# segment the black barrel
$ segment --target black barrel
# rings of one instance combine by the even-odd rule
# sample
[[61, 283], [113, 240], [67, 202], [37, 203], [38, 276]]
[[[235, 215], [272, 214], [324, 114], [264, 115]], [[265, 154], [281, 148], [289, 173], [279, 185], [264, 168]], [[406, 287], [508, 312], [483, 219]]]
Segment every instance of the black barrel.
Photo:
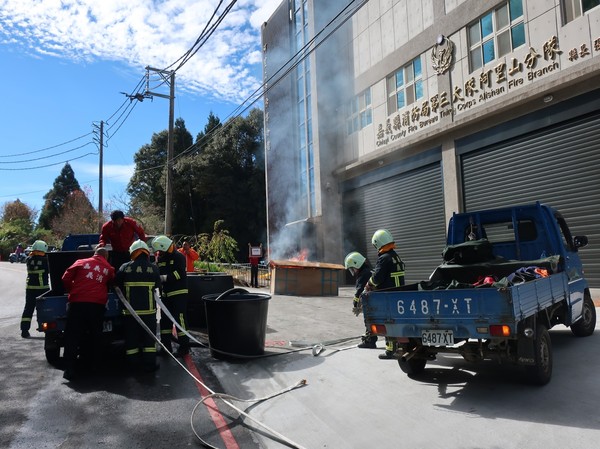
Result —
[[205, 329], [207, 325], [205, 309], [203, 297], [210, 294], [219, 294], [231, 289], [234, 287], [233, 276], [223, 273], [187, 273], [188, 292], [187, 321], [188, 327], [192, 329]]
[[94, 254], [94, 250], [85, 250], [81, 251], [68, 251], [50, 252], [46, 253], [48, 260], [50, 285], [54, 296], [66, 295], [62, 281], [62, 277], [67, 268], [68, 268], [76, 261], [80, 259], [92, 257]]
[[211, 349], [211, 355], [216, 358], [224, 359], [235, 358], [243, 358], [249, 356], [256, 356], [264, 354], [265, 341], [267, 325], [268, 302], [271, 298], [269, 294], [252, 293], [240, 288], [235, 288], [219, 295], [215, 294], [204, 296], [209, 341]]

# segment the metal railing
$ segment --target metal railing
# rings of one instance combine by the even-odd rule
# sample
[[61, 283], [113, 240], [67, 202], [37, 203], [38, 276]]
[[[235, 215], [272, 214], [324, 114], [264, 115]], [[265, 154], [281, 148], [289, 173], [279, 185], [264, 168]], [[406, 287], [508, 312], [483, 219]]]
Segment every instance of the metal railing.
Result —
[[[210, 263], [211, 266], [217, 266], [219, 270], [223, 271], [230, 275], [241, 284], [249, 287], [251, 283], [251, 278], [250, 263]], [[259, 264], [258, 277], [258, 288], [264, 287], [269, 288], [270, 286], [270, 271], [267, 265]]]

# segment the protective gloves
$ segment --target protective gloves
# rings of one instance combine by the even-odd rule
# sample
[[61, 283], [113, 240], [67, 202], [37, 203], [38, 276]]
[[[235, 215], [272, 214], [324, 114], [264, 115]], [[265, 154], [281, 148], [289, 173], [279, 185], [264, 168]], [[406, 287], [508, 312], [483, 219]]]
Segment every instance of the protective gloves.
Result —
[[353, 300], [353, 306], [352, 311], [356, 317], [357, 316], [362, 312], [362, 303], [360, 298], [356, 297], [354, 297]]

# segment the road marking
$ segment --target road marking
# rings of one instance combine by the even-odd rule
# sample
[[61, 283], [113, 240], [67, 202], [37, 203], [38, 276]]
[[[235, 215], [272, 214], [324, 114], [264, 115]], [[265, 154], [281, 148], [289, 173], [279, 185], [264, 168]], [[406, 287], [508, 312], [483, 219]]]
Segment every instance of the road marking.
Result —
[[[225, 444], [226, 449], [241, 449], [230, 430], [217, 405], [213, 398], [208, 398], [204, 403], [214, 424]], [[205, 383], [192, 360], [191, 356], [188, 354], [184, 356], [184, 360], [188, 369], [201, 383], [195, 382], [202, 398], [203, 398], [211, 393], [201, 384], [205, 384]]]

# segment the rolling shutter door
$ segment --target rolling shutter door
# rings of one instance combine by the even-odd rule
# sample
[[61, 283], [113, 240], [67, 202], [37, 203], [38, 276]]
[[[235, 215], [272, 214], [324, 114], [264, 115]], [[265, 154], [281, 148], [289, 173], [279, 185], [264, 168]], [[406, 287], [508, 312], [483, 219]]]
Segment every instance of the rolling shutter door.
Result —
[[[370, 243], [373, 233], [380, 228], [389, 229], [396, 241], [396, 250], [406, 265], [406, 282], [417, 282], [428, 278], [433, 270], [441, 261], [441, 253], [445, 244], [445, 221], [443, 192], [440, 162], [394, 176], [384, 180], [366, 185], [349, 193], [345, 206], [345, 217], [352, 215], [357, 224], [356, 229], [360, 227], [362, 248], [356, 247], [374, 264], [377, 259], [376, 251]], [[354, 207], [354, 211], [347, 211], [350, 203], [356, 205], [361, 204], [360, 208]]]
[[579, 251], [586, 270], [586, 276], [591, 287], [600, 287], [600, 132], [600, 114], [595, 114], [504, 142], [462, 156], [462, 168], [464, 203], [466, 211], [516, 205], [540, 201], [556, 208], [563, 214], [573, 234], [589, 236], [589, 246]]

